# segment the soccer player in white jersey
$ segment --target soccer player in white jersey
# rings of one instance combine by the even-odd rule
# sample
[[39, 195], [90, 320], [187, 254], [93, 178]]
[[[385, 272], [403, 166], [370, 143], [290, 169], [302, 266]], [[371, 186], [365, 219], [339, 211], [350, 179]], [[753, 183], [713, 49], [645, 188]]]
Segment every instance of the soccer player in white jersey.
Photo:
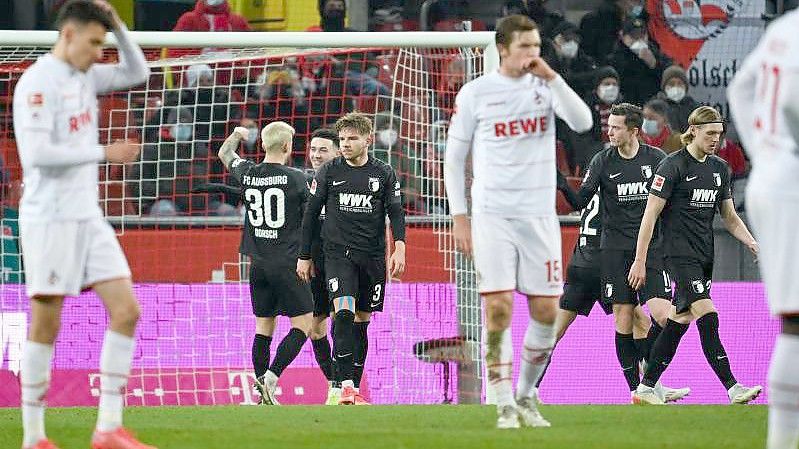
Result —
[[[449, 128], [444, 172], [444, 178], [454, 224], [453, 231], [458, 249], [468, 254], [473, 252], [479, 291], [485, 303], [487, 342], [485, 358], [490, 386], [496, 394], [499, 428], [516, 428], [520, 426], [550, 426], [536, 409], [535, 384], [544, 368], [555, 341], [553, 325], [562, 289], [561, 238], [556, 209], [555, 114], [578, 133], [590, 129], [592, 120], [589, 108], [555, 71], [540, 56], [541, 39], [537, 25], [526, 16], [514, 15], [502, 19], [497, 26], [495, 39], [501, 57], [500, 68], [465, 84], [456, 97], [456, 109]], [[515, 399], [511, 382], [512, 354], [502, 348], [503, 334], [511, 322], [514, 290], [526, 295], [531, 319], [524, 340], [523, 360]], [[471, 187], [471, 224], [468, 215], [465, 181], [465, 160], [471, 148], [474, 180]]]
[[781, 317], [782, 329], [773, 352], [769, 375], [769, 398], [768, 449], [796, 449], [799, 444], [799, 372], [795, 369], [799, 354], [799, 277], [794, 264], [799, 250], [799, 241], [796, 237], [796, 224], [799, 220], [799, 192], [796, 188], [796, 175], [799, 171], [799, 43], [794, 31], [799, 27], [799, 11], [791, 11], [772, 23], [755, 49], [747, 58], [728, 89], [728, 95], [736, 128], [753, 165], [746, 193], [747, 212], [756, 238], [760, 245], [759, 262], [772, 314]]
[[[24, 191], [20, 204], [20, 236], [25, 268], [26, 291], [31, 300], [30, 332], [23, 352], [21, 369], [23, 448], [52, 449], [57, 447], [44, 435], [44, 400], [49, 384], [54, 342], [59, 331], [61, 310], [65, 296], [78, 296], [83, 289], [93, 288], [110, 314], [110, 326], [106, 332], [100, 356], [101, 387], [97, 425], [91, 443], [93, 449], [141, 449], [152, 448], [137, 441], [121, 424], [124, 395], [134, 350], [134, 332], [140, 311], [132, 288], [131, 273], [113, 229], [104, 219], [98, 203], [98, 162], [129, 163], [138, 157], [139, 145], [129, 141], [116, 142], [104, 147], [98, 144], [98, 121], [97, 94], [125, 88], [145, 82], [149, 73], [143, 53], [131, 40], [129, 33], [112, 7], [104, 1], [68, 1], [60, 11], [57, 21], [59, 37], [51, 52], [37, 60], [22, 76], [16, 86], [13, 98], [13, 117], [18, 149], [23, 171]], [[113, 30], [119, 46], [120, 62], [116, 64], [93, 64], [102, 58], [102, 47], [108, 30]]]

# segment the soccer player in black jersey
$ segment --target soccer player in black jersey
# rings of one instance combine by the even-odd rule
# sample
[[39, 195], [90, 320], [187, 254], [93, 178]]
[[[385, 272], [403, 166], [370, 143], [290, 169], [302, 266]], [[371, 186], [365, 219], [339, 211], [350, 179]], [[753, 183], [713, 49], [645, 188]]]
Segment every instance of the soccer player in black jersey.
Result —
[[651, 358], [642, 381], [634, 395], [634, 403], [662, 404], [664, 400], [654, 386], [673, 358], [680, 340], [688, 328], [691, 321], [696, 320], [702, 348], [708, 362], [727, 390], [730, 403], [746, 403], [756, 398], [762, 390], [761, 386], [745, 387], [737, 382], [731, 371], [729, 361], [718, 334], [719, 320], [710, 293], [714, 256], [713, 219], [718, 208], [726, 229], [757, 256], [758, 244], [735, 211], [730, 186], [730, 168], [724, 160], [714, 155], [724, 129], [721, 116], [713, 107], [703, 106], [694, 110], [688, 118], [689, 128], [682, 136], [683, 149], [668, 156], [660, 165], [652, 182], [645, 212], [638, 236], [635, 260], [629, 272], [629, 281], [633, 288], [639, 289], [647, 282], [649, 274], [644, 270], [648, 260], [648, 250], [657, 218], [662, 217], [663, 230], [668, 268], [675, 280], [677, 291], [666, 325], [653, 346]]
[[[556, 344], [561, 340], [578, 315], [589, 316], [595, 302], [599, 303], [605, 314], [612, 314], [612, 303], [602, 295], [600, 242], [601, 238], [601, 207], [599, 195], [595, 194], [581, 212], [578, 228], [578, 239], [567, 269], [567, 277], [555, 322]], [[646, 339], [651, 326], [649, 318], [639, 305], [634, 308], [635, 313], [633, 331], [635, 342]], [[577, 195], [568, 185], [565, 179], [558, 172], [558, 189], [564, 193], [568, 202], [575, 207], [581, 203]], [[664, 388], [670, 398], [680, 394], [679, 390]], [[549, 366], [549, 361], [547, 367], [536, 383], [536, 388], [539, 388]]]
[[[337, 405], [340, 397], [340, 387], [335, 380], [335, 365], [328, 337], [328, 318], [333, 311], [325, 281], [324, 261], [321, 238], [313, 242], [311, 253], [315, 271], [314, 276], [310, 282], [314, 300], [313, 320], [310, 333], [310, 338], [316, 359], [328, 382], [328, 395], [326, 405]], [[334, 130], [327, 128], [319, 128], [312, 133], [308, 148], [311, 169], [307, 171], [312, 178], [323, 164], [340, 155], [338, 134]], [[319, 219], [324, 220], [324, 209]]]
[[[296, 259], [299, 253], [303, 212], [308, 198], [308, 185], [305, 173], [285, 165], [291, 153], [294, 130], [288, 123], [278, 121], [268, 124], [261, 132], [262, 146], [266, 154], [263, 162], [258, 164], [241, 158], [235, 153], [242, 139], [246, 140], [248, 129], [238, 126], [221, 146], [218, 155], [225, 166], [240, 183], [243, 200], [247, 210], [240, 248], [240, 252], [250, 256], [250, 288], [253, 311], [256, 317], [256, 330], [252, 350], [252, 357], [256, 378], [256, 387], [262, 395], [262, 403], [276, 405], [275, 391], [278, 378], [299, 352], [306, 340], [311, 326], [313, 303], [310, 287], [296, 276]], [[292, 328], [278, 346], [273, 362], [269, 365], [271, 341], [277, 315], [289, 316]]]
[[337, 375], [342, 384], [340, 404], [366, 403], [356, 389], [362, 375], [368, 344], [366, 331], [372, 312], [382, 311], [385, 291], [386, 267], [385, 218], [389, 216], [394, 242], [394, 250], [389, 260], [389, 270], [393, 278], [401, 275], [405, 267], [405, 225], [400, 186], [392, 167], [368, 155], [368, 147], [372, 140], [372, 123], [367, 117], [359, 113], [350, 113], [340, 118], [335, 126], [339, 135], [341, 156], [323, 165], [317, 173], [311, 186], [311, 197], [303, 219], [303, 240], [296, 273], [303, 279], [309, 282], [312, 276], [311, 248], [319, 227], [319, 214], [324, 206], [326, 215], [321, 231], [325, 264], [326, 283], [335, 309], [334, 335]]
[[[649, 350], [668, 314], [671, 283], [664, 268], [659, 231], [650, 251], [651, 255], [647, 269], [650, 275], [648, 283], [637, 292], [628, 285], [627, 274], [633, 262], [637, 233], [645, 208], [649, 184], [659, 163], [666, 155], [659, 149], [638, 142], [638, 135], [642, 122], [642, 109], [627, 103], [612, 105], [608, 122], [608, 135], [612, 146], [596, 155], [591, 161], [579, 193], [582, 206], [586, 206], [598, 191], [602, 206], [601, 269], [603, 297], [613, 303], [616, 333], [615, 341], [618, 359], [632, 395], [640, 381], [638, 358], [649, 359]], [[653, 319], [648, 338], [640, 339], [637, 346], [633, 334], [635, 306], [647, 304]], [[683, 396], [689, 393], [689, 389], [674, 390]]]

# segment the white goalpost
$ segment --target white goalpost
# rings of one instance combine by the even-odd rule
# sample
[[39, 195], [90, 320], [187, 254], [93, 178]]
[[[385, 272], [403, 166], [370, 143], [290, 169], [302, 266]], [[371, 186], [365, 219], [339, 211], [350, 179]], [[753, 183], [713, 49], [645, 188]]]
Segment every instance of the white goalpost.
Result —
[[[231, 183], [216, 158], [216, 149], [235, 126], [262, 127], [272, 120], [285, 120], [297, 128], [294, 165], [303, 166], [308, 138], [314, 129], [332, 124], [341, 114], [357, 109], [374, 117], [376, 130], [373, 155], [392, 164], [402, 182], [408, 225], [408, 274], [388, 285], [384, 312], [373, 317], [365, 376], [369, 396], [376, 403], [480, 402], [482, 395], [480, 357], [481, 309], [471, 262], [454, 251], [443, 184], [443, 145], [456, 94], [462, 84], [499, 65], [492, 32], [313, 33], [295, 32], [249, 33], [133, 32], [133, 40], [145, 49], [152, 73], [146, 84], [99, 98], [100, 143], [127, 137], [142, 142], [141, 160], [129, 165], [101, 164], [100, 204], [116, 229], [131, 266], [143, 311], [127, 402], [133, 405], [253, 404], [257, 399], [251, 383], [250, 347], [254, 330], [245, 260], [237, 253], [243, 213], [235, 195], [207, 192], [207, 183]], [[0, 378], [14, 375], [27, 326], [27, 305], [15, 212], [22, 187], [11, 117], [13, 88], [24, 70], [53, 45], [58, 33], [46, 31], [0, 31], [0, 143], [2, 198], [0, 263]], [[106, 322], [100, 303], [86, 294], [66, 302], [61, 336], [56, 348], [54, 370], [71, 387], [53, 405], [87, 405], [96, 398], [99, 345]], [[281, 380], [279, 398], [286, 403], [318, 403], [325, 385], [308, 344]], [[18, 404], [17, 383], [0, 381], [0, 406]], [[257, 143], [243, 143], [239, 155], [260, 160]], [[113, 34], [109, 34], [106, 60], [114, 61]], [[278, 339], [289, 329], [281, 322], [274, 335]]]

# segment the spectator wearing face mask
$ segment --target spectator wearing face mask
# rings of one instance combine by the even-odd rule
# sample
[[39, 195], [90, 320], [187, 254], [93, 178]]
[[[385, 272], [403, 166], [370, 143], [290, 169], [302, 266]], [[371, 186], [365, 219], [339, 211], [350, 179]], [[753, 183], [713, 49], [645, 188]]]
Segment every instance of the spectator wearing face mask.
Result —
[[318, 9], [320, 16], [320, 21], [319, 25], [310, 26], [305, 30], [311, 32], [317, 32], [321, 31], [330, 32], [355, 31], [345, 26], [346, 18], [346, 4], [345, 0], [319, 0]]
[[406, 213], [417, 214], [422, 214], [427, 211], [421, 195], [422, 167], [417, 158], [412, 157], [411, 150], [400, 138], [399, 133], [400, 120], [389, 112], [380, 112], [375, 115], [375, 141], [373, 147], [374, 157], [392, 166], [397, 174], [402, 190], [402, 196]]
[[608, 61], [618, 72], [622, 80], [621, 91], [627, 102], [638, 105], [643, 104], [657, 93], [662, 71], [671, 64], [671, 60], [659, 51], [655, 43], [649, 40], [645, 22], [640, 19], [625, 20], [620, 38]]
[[668, 109], [668, 105], [662, 99], [653, 99], [646, 103], [643, 109], [643, 122], [640, 135], [644, 143], [661, 149], [668, 154], [683, 148], [680, 138], [680, 133], [674, 131], [670, 125], [667, 117]]
[[597, 67], [596, 61], [581, 48], [580, 39], [577, 29], [574, 25], [566, 21], [561, 21], [553, 30], [553, 37], [551, 45], [552, 50], [543, 56], [547, 62], [574, 90], [580, 94], [587, 92], [591, 89]]
[[239, 31], [250, 31], [251, 29], [246, 19], [242, 16], [231, 11], [230, 6], [227, 0], [198, 0], [194, 9], [183, 14], [178, 20], [173, 31], [214, 31], [218, 32]]
[[664, 70], [661, 83], [661, 91], [657, 94], [657, 98], [664, 100], [668, 106], [668, 119], [673, 129], [680, 130], [685, 130], [688, 126], [688, 117], [693, 110], [700, 106], [698, 102], [688, 94], [688, 85], [686, 72], [680, 65], [672, 65]]
[[648, 19], [643, 0], [603, 0], [597, 9], [586, 14], [581, 21], [579, 27], [584, 51], [597, 61], [603, 61], [613, 50], [625, 20], [632, 19], [639, 19], [646, 23]]

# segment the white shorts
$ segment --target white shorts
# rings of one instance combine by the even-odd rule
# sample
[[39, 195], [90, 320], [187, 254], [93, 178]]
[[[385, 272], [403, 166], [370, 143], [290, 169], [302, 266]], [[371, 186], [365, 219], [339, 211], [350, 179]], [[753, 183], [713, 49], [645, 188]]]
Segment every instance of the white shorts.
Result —
[[477, 272], [478, 291], [482, 293], [516, 290], [526, 295], [543, 296], [560, 296], [563, 290], [563, 275], [560, 226], [557, 216], [526, 218], [506, 218], [483, 214], [475, 214], [472, 218], [472, 235], [475, 267]]
[[761, 275], [765, 285], [771, 314], [778, 315], [799, 314], [799, 276], [795, 267], [796, 257], [799, 252], [799, 240], [796, 236], [796, 223], [799, 223], [799, 198], [791, 199], [781, 195], [776, 195], [772, 192], [763, 194], [756, 190], [748, 188], [746, 198], [747, 216], [752, 227], [752, 231], [760, 247], [758, 258]]
[[20, 238], [25, 270], [26, 291], [29, 297], [40, 295], [53, 295], [76, 296], [84, 289], [102, 281], [131, 277], [131, 273], [126, 259], [111, 225], [103, 217], [89, 220], [77, 221], [30, 223], [20, 221]]

